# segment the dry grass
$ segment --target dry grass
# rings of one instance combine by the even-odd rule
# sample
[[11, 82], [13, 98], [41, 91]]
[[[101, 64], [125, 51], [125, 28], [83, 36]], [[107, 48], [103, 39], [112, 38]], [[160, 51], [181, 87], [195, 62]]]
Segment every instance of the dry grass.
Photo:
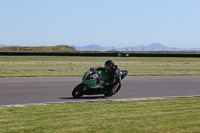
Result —
[[112, 58], [106, 57], [86, 57], [52, 56], [0, 56], [0, 77], [8, 77], [31, 76], [69, 76], [73, 75], [78, 76], [82, 76], [86, 70], [90, 68], [90, 67], [94, 67], [103, 66], [105, 61], [109, 59], [113, 59], [118, 66], [119, 66], [121, 70], [128, 70], [130, 75], [200, 75], [200, 58], [177, 58], [143, 57], [110, 57]]

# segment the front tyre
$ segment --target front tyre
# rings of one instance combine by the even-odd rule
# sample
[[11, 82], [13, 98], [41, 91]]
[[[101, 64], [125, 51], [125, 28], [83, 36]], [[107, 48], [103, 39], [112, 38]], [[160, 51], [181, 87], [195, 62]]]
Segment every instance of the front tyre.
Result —
[[83, 96], [84, 92], [83, 90], [84, 86], [81, 82], [80, 84], [76, 86], [72, 92], [72, 96], [75, 98], [81, 98], [79, 97]]

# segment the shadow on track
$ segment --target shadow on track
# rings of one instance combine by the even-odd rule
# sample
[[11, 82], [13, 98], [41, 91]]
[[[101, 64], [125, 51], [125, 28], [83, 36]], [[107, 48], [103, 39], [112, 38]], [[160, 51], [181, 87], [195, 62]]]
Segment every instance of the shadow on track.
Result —
[[105, 99], [107, 97], [103, 96], [86, 96], [84, 97], [77, 98], [71, 97], [62, 97], [58, 99]]

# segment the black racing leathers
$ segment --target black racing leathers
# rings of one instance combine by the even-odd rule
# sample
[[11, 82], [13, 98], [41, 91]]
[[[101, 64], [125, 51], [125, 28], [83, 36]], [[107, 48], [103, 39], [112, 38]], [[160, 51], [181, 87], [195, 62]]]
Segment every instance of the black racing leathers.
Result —
[[103, 84], [104, 86], [103, 92], [105, 96], [111, 96], [117, 92], [121, 87], [121, 74], [120, 70], [117, 65], [114, 65], [109, 73], [108, 71], [106, 71], [106, 69], [104, 67], [100, 67], [92, 68], [91, 66], [90, 71], [94, 71], [94, 72], [96, 71], [103, 70], [107, 72], [106, 73], [110, 76], [110, 78], [103, 82], [101, 82], [102, 86]]
[[105, 86], [103, 92], [104, 90], [104, 94], [107, 96], [110, 96], [116, 93], [121, 87], [121, 75], [120, 70], [117, 65], [114, 65], [112, 70], [111, 72], [107, 72], [104, 67], [102, 67], [90, 68], [91, 71], [94, 71], [105, 70], [110, 77], [110, 78], [103, 82], [104, 86]]
[[[121, 79], [120, 68], [119, 70], [118, 66], [115, 65], [112, 70], [111, 72], [107, 72], [107, 73], [110, 77], [109, 79], [104, 82], [105, 87], [104, 90], [104, 94], [107, 94], [105, 95], [110, 96], [117, 92], [120, 88], [121, 86]], [[99, 70], [105, 70], [105, 68], [103, 67], [96, 67], [98, 68], [93, 68], [98, 71]]]
[[[105, 84], [109, 86], [114, 85], [118, 83], [121, 85], [121, 79], [120, 68], [119, 70], [118, 66], [115, 65], [112, 70], [111, 72], [107, 72], [107, 74], [111, 77], [109, 79], [105, 81]], [[103, 67], [98, 67], [94, 69], [98, 71], [99, 70], [105, 70], [105, 68]]]

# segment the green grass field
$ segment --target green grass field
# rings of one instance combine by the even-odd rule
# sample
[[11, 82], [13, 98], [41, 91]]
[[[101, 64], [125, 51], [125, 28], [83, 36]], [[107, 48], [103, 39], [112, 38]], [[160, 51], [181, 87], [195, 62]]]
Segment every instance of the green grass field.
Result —
[[0, 77], [14, 77], [47, 76], [82, 76], [86, 70], [90, 68], [90, 67], [94, 67], [103, 66], [105, 61], [109, 59], [114, 60], [121, 70], [129, 70], [129, 75], [136, 76], [146, 75], [144, 76], [151, 75], [200, 75], [200, 58], [189, 58], [157, 57], [81, 57], [59, 56], [0, 56]]
[[148, 100], [132, 101], [110, 102], [81, 103], [38, 106], [19, 107], [5, 108], [0, 109], [0, 132], [2, 133], [6, 132], [15, 133], [22, 132], [33, 133], [37, 132], [38, 133], [43, 132], [47, 133], [74, 132], [85, 132], [83, 133], [92, 132], [121, 132], [125, 133], [129, 132], [146, 133], [161, 133], [165, 132], [176, 133], [200, 133], [200, 98], [178, 98], [176, 99]]
[[[20, 132], [35, 133], [46, 132], [44, 133], [67, 132], [121, 132], [128, 133], [126, 132], [153, 133], [157, 132], [184, 133], [200, 133], [200, 97], [194, 98], [181, 98], [173, 99], [151, 100], [131, 101], [111, 102], [80, 103], [37, 106], [2, 108], [0, 110], [0, 133], [16, 133]], [[181, 58], [149, 57], [80, 57], [58, 56], [0, 56], [0, 77], [43, 76], [82, 76], [87, 69], [94, 67], [103, 66], [106, 60], [111, 59], [123, 70], [128, 70], [130, 75], [200, 75], [200, 58]]]

